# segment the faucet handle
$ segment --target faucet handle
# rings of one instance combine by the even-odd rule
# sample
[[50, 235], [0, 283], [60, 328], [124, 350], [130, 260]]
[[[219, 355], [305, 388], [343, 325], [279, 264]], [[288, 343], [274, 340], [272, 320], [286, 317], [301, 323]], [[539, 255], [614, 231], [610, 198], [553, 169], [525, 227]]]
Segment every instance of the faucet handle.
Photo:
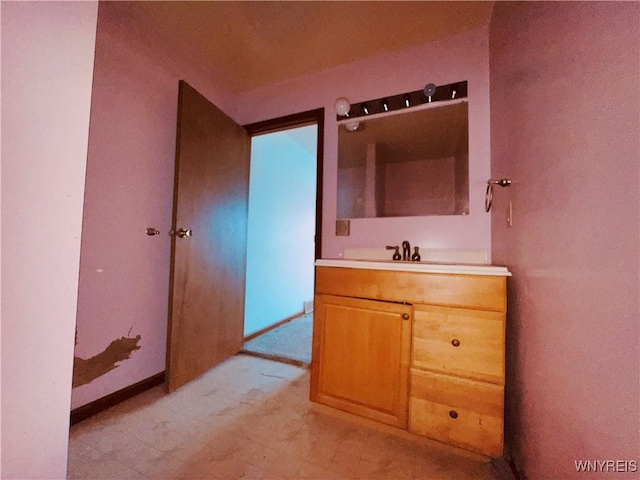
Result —
[[400, 247], [398, 246], [386, 246], [385, 248], [388, 250], [395, 250], [394, 254], [393, 254], [392, 258], [394, 261], [401, 260], [401, 255], [399, 251]]
[[420, 261], [421, 257], [419, 253], [419, 248], [420, 247], [416, 246], [414, 248], [414, 253], [411, 257], [411, 260], [414, 261]]

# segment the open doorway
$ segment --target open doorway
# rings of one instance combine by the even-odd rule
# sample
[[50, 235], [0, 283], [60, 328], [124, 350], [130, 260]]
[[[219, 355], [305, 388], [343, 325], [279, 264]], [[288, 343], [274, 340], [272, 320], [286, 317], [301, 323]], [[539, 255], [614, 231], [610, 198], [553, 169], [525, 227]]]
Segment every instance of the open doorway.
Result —
[[252, 131], [251, 126], [246, 127], [251, 135], [251, 158], [249, 200], [246, 286], [245, 303], [244, 352], [264, 357], [296, 364], [308, 364], [311, 360], [311, 336], [313, 319], [314, 263], [319, 251], [316, 241], [319, 237], [319, 187], [321, 159], [319, 148], [322, 126], [316, 111], [314, 119], [302, 119], [275, 129]]

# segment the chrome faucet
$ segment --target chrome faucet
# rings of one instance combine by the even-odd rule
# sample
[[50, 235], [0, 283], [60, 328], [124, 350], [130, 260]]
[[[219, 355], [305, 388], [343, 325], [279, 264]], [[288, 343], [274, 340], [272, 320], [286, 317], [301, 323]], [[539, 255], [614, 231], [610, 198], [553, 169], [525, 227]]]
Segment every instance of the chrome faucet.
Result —
[[407, 261], [411, 260], [411, 254], [410, 243], [406, 240], [402, 242], [402, 250], [403, 248], [402, 259], [403, 261]]

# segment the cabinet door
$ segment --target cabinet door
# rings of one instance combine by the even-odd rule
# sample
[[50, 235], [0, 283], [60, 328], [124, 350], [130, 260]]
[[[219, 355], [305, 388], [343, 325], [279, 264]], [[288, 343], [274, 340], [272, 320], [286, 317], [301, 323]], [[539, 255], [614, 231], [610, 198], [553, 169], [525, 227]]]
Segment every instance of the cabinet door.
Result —
[[315, 309], [312, 371], [311, 400], [339, 409], [398, 427], [406, 428], [408, 411], [408, 377], [410, 353], [411, 318], [411, 306], [393, 303], [324, 295], [317, 295]]

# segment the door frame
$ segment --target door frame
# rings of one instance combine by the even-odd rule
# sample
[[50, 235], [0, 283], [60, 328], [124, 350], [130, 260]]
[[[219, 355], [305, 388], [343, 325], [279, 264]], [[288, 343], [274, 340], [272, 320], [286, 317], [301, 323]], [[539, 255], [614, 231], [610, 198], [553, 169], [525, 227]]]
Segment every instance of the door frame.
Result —
[[315, 260], [321, 258], [322, 236], [322, 216], [323, 170], [324, 134], [324, 108], [320, 108], [263, 121], [257, 122], [243, 126], [248, 132], [250, 137], [261, 134], [273, 133], [279, 131], [304, 126], [308, 124], [317, 124], [316, 179], [316, 210], [315, 233]]

